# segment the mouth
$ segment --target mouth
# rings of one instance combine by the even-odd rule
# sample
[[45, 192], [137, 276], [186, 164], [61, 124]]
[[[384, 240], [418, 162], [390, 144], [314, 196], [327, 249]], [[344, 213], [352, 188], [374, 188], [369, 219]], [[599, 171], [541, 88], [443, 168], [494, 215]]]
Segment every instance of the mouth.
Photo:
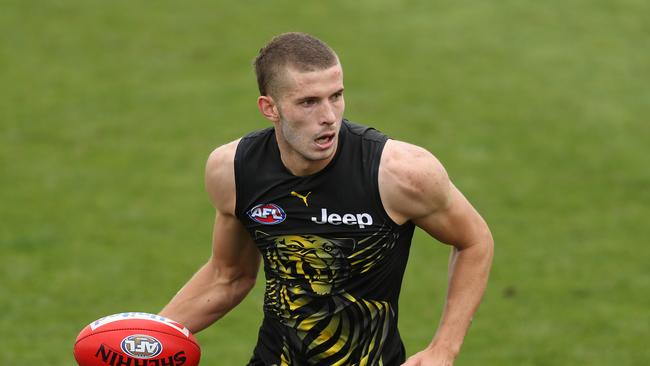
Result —
[[326, 149], [332, 146], [334, 139], [336, 135], [335, 133], [328, 133], [320, 135], [314, 140], [317, 146], [322, 149]]

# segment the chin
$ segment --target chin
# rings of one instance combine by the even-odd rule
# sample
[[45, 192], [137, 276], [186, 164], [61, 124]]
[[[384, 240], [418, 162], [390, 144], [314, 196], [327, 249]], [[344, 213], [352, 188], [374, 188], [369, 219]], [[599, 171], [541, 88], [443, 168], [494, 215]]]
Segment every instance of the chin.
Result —
[[321, 161], [329, 159], [333, 157], [336, 150], [333, 148], [330, 149], [313, 153], [309, 160], [316, 161]]

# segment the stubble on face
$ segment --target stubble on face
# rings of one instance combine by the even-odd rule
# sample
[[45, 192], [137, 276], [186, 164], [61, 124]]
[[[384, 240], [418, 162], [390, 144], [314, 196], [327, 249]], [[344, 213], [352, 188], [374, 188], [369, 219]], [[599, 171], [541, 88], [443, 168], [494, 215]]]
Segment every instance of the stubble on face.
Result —
[[309, 72], [305, 72], [289, 69], [284, 73], [281, 87], [283, 92], [277, 102], [279, 119], [276, 123], [276, 133], [285, 165], [292, 171], [311, 172], [320, 170], [333, 158], [338, 142], [338, 134], [344, 110], [342, 69], [339, 63], [331, 68]]
[[[328, 128], [312, 133], [306, 133], [295, 127], [294, 123], [286, 120], [280, 115], [279, 128], [283, 142], [294, 152], [300, 155], [300, 157], [309, 162], [316, 162], [331, 158], [334, 154], [336, 149], [336, 145], [340, 123], [337, 123]], [[332, 136], [334, 144], [331, 149], [317, 149], [315, 141], [322, 135]]]

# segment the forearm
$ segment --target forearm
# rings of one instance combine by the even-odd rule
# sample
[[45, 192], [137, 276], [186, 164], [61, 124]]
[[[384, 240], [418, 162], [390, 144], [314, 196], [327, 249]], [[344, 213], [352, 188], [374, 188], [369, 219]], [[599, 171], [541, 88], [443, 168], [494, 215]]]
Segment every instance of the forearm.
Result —
[[455, 357], [459, 352], [465, 336], [485, 291], [493, 257], [493, 245], [492, 238], [488, 235], [478, 243], [461, 250], [454, 248], [450, 259], [449, 272], [449, 282], [446, 302], [439, 327], [430, 347], [444, 349]]
[[219, 269], [207, 263], [200, 269], [161, 311], [160, 315], [170, 318], [184, 325], [193, 332], [197, 332], [207, 327], [222, 317], [243, 300], [255, 283], [255, 278], [252, 274], [234, 273]]

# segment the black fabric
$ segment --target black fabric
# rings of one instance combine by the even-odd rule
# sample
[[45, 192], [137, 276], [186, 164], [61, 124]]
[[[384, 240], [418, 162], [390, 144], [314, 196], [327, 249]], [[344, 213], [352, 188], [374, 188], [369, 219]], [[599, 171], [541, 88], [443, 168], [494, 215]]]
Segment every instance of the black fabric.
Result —
[[249, 134], [240, 140], [235, 157], [236, 201], [236, 214], [252, 236], [263, 257], [266, 282], [264, 305], [264, 319], [260, 329], [258, 342], [249, 365], [400, 365], [405, 359], [404, 348], [397, 329], [398, 298], [414, 228], [410, 222], [400, 226], [389, 218], [382, 206], [378, 186], [378, 169], [382, 151], [388, 138], [376, 130], [344, 120], [340, 132], [338, 150], [331, 162], [321, 171], [311, 176], [300, 177], [292, 175], [282, 164], [273, 128]]

